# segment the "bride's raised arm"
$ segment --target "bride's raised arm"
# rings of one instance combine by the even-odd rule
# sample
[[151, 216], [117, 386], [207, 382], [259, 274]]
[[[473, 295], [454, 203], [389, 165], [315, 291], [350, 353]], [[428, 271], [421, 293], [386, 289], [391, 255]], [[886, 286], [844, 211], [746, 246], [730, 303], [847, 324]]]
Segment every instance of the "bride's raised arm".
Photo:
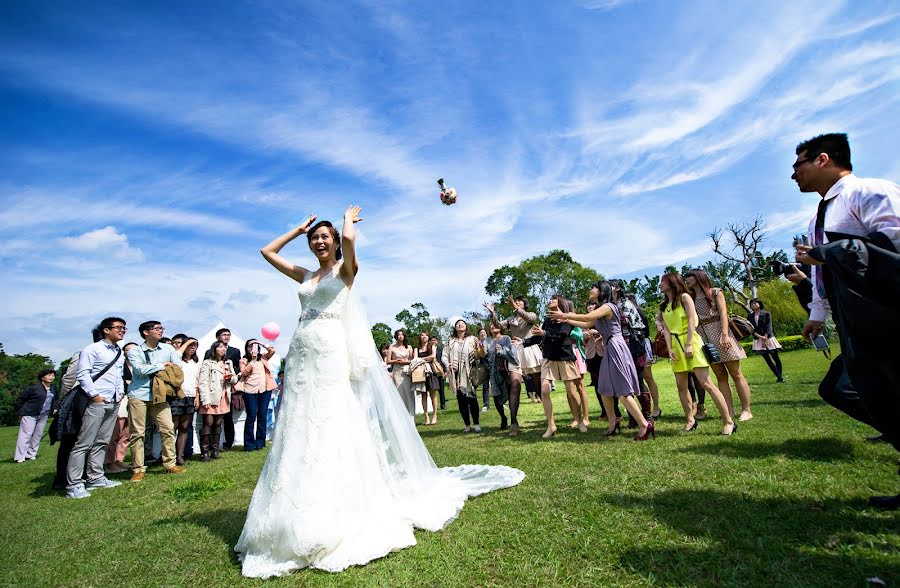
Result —
[[315, 222], [317, 216], [313, 215], [305, 222], [299, 226], [276, 238], [259, 251], [265, 259], [280, 272], [298, 282], [302, 283], [309, 270], [293, 264], [279, 255], [280, 250], [291, 241], [306, 233], [311, 225]]
[[354, 205], [348, 208], [345, 213], [341, 234], [341, 247], [343, 258], [343, 263], [340, 269], [340, 273], [343, 280], [348, 286], [352, 285], [359, 268], [356, 258], [355, 251], [355, 243], [356, 237], [355, 224], [363, 220], [360, 216], [361, 211], [361, 207]]

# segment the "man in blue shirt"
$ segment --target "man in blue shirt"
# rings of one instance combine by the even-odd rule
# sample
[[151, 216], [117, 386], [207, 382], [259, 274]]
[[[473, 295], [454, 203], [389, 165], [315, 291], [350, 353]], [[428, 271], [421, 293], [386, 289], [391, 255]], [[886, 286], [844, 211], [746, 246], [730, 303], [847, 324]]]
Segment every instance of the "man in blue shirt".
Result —
[[132, 379], [128, 392], [128, 403], [130, 446], [133, 463], [133, 476], [130, 481], [139, 482], [144, 478], [146, 467], [144, 461], [144, 437], [147, 417], [151, 417], [156, 424], [161, 436], [163, 465], [167, 473], [182, 473], [186, 468], [176, 465], [175, 442], [175, 432], [170, 407], [167, 402], [153, 403], [151, 384], [154, 375], [172, 365], [183, 366], [182, 356], [187, 346], [187, 342], [177, 351], [170, 345], [159, 341], [163, 338], [164, 328], [159, 321], [146, 321], [139, 326], [139, 331], [144, 340], [143, 344], [131, 348], [128, 353], [128, 360], [132, 373]]
[[[70, 453], [66, 469], [66, 483], [67, 497], [79, 499], [90, 497], [90, 490], [117, 486], [122, 483], [107, 479], [104, 472], [104, 459], [107, 445], [112, 435], [119, 401], [124, 393], [123, 368], [125, 359], [118, 346], [126, 333], [125, 321], [117, 317], [109, 317], [102, 320], [93, 333], [95, 342], [83, 349], [79, 357], [76, 377], [78, 384], [90, 400], [82, 418], [77, 440]], [[94, 379], [102, 371], [102, 376]]]

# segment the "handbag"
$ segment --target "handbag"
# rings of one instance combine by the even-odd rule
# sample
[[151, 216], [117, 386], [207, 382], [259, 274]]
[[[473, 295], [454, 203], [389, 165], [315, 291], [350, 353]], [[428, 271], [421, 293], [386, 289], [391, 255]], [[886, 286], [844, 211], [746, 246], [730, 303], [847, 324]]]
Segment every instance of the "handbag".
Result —
[[717, 346], [713, 343], [709, 342], [704, 344], [701, 349], [708, 363], [720, 363], [722, 360]]
[[422, 383], [426, 382], [426, 371], [425, 364], [421, 362], [411, 373], [411, 380], [413, 384]]
[[659, 331], [656, 336], [654, 340], [652, 345], [652, 349], [653, 355], [659, 358], [669, 358], [669, 352], [666, 343], [663, 331]]
[[238, 411], [244, 411], [245, 407], [244, 394], [241, 392], [234, 392], [231, 397], [231, 409]]
[[487, 353], [484, 347], [480, 341], [476, 341], [475, 350], [474, 354], [477, 359], [481, 359], [485, 357]]
[[445, 372], [442, 365], [440, 361], [434, 359], [431, 363], [432, 373], [433, 371], [434, 375], [440, 378], [445, 376]]
[[470, 374], [472, 379], [471, 384], [473, 387], [477, 387], [481, 386], [489, 380], [489, 370], [487, 364], [482, 359], [478, 359], [472, 363]]
[[729, 320], [729, 330], [736, 340], [740, 341], [751, 336], [754, 331], [754, 328], [751, 322], [745, 318], [738, 315], [730, 315]]

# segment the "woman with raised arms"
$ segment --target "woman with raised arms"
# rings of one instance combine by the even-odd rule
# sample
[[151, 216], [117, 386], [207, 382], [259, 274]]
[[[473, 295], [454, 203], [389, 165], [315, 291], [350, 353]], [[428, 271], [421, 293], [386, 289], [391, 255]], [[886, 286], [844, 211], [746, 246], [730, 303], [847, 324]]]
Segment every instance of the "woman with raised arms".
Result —
[[[361, 220], [361, 208], [353, 205], [346, 210], [341, 234], [327, 221], [316, 222], [315, 215], [260, 250], [265, 259], [279, 271], [299, 283], [300, 319], [286, 355], [283, 405], [270, 450], [252, 498], [243, 530], [235, 548], [245, 576], [261, 578], [287, 574], [307, 566], [334, 572], [361, 564], [415, 544], [414, 527], [437, 531], [458, 516], [467, 497], [518, 484], [525, 477], [521, 471], [503, 466], [470, 465], [438, 469], [425, 447], [378, 354], [362, 305], [353, 287], [358, 270], [355, 224]], [[304, 234], [319, 267], [313, 271], [289, 262], [279, 254], [287, 244]]]
[[638, 424], [640, 430], [633, 440], [640, 441], [646, 440], [652, 435], [655, 439], [655, 429], [653, 421], [645, 418], [635, 397], [640, 391], [640, 386], [632, 355], [622, 334], [618, 306], [612, 301], [612, 289], [608, 281], [596, 282], [591, 291], [591, 299], [595, 300], [599, 306], [587, 314], [577, 314], [573, 312], [564, 312], [560, 309], [553, 309], [548, 313], [547, 318], [556, 322], [586, 329], [595, 328], [605, 342], [605, 356], [600, 366], [597, 383], [605, 407], [608, 420], [608, 428], [605, 435], [612, 436], [618, 433], [620, 425], [614, 414], [613, 398], [619, 398], [629, 414]]

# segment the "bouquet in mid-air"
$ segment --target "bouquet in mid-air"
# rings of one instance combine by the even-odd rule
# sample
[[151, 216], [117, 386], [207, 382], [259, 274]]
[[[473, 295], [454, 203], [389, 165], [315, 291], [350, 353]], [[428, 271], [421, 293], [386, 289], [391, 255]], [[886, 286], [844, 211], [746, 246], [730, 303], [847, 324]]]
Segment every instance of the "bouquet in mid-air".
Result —
[[445, 187], [443, 178], [436, 180], [441, 189], [440, 195], [440, 199], [442, 203], [448, 206], [453, 204], [457, 202], [458, 195], [454, 187]]

